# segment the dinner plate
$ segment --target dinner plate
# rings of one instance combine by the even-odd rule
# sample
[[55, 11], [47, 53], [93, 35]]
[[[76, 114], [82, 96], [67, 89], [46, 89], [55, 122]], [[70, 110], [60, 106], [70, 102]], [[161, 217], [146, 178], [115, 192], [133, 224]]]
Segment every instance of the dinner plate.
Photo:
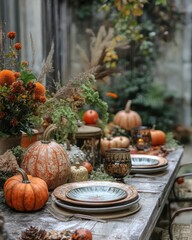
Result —
[[131, 156], [132, 168], [136, 169], [137, 168], [147, 169], [152, 168], [159, 168], [159, 167], [167, 165], [168, 162], [167, 159], [159, 156], [148, 155], [136, 154], [131, 154]]
[[66, 193], [66, 196], [71, 199], [78, 201], [95, 202], [103, 202], [114, 201], [122, 199], [126, 197], [127, 196], [127, 192], [121, 188], [109, 186], [97, 186], [93, 185], [95, 186], [87, 186], [74, 188], [70, 190], [70, 191]]
[[80, 213], [101, 213], [114, 212], [124, 210], [129, 208], [135, 204], [139, 202], [140, 198], [138, 194], [138, 198], [135, 200], [134, 201], [122, 204], [113, 206], [97, 207], [90, 207], [76, 206], [69, 204], [67, 204], [59, 200], [55, 199], [54, 201], [56, 204], [57, 205], [65, 209], [66, 209], [79, 212]]
[[[102, 219], [113, 219], [128, 216], [133, 214], [137, 212], [141, 209], [141, 205], [138, 203], [137, 203], [132, 206], [131, 206], [127, 209], [120, 211], [115, 212], [111, 212], [105, 213], [107, 212], [95, 213], [89, 213], [89, 215]], [[66, 218], [67, 216], [71, 217], [74, 213], [76, 214], [79, 212], [75, 212], [71, 210], [65, 209], [61, 207], [60, 207], [54, 202], [52, 202], [52, 204], [48, 206], [48, 209], [50, 213], [51, 213], [55, 216], [57, 216], [58, 213], [58, 216], [62, 215]]]
[[148, 169], [146, 168], [141, 169], [143, 168], [133, 168], [131, 169], [131, 173], [155, 173], [163, 171], [167, 169], [168, 165], [164, 165], [166, 166], [163, 166], [155, 168], [149, 168]]
[[[127, 184], [114, 182], [106, 181], [84, 181], [80, 182], [68, 183], [60, 186], [55, 189], [54, 188], [53, 194], [57, 199], [62, 201], [65, 203], [70, 203], [74, 205], [89, 206], [95, 206], [93, 207], [102, 206], [110, 206], [118, 204], [131, 202], [137, 199], [138, 197], [138, 193], [135, 187], [131, 186]], [[91, 187], [94, 186], [100, 186], [105, 187], [103, 186], [109, 187], [121, 189], [121, 190], [126, 192], [126, 196], [123, 198], [117, 200], [105, 201], [85, 201], [85, 199], [82, 201], [78, 199], [78, 195], [76, 196], [77, 200], [72, 199], [67, 196], [70, 191], [74, 189], [85, 187]]]

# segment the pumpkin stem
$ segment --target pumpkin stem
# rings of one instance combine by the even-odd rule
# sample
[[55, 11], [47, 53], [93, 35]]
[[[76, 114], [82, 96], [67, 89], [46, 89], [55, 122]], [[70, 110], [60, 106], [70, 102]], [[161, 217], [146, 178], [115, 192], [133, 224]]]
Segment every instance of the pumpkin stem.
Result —
[[26, 173], [22, 168], [18, 168], [17, 170], [16, 168], [16, 172], [18, 172], [22, 175], [23, 179], [22, 182], [25, 183], [30, 183], [30, 182]]
[[80, 166], [80, 162], [76, 162], [75, 165], [78, 170]]
[[43, 134], [43, 140], [41, 141], [46, 142], [50, 142], [50, 136], [53, 131], [57, 129], [57, 128], [56, 124], [50, 124], [45, 130]]
[[156, 125], [155, 124], [152, 126], [152, 130], [155, 130], [156, 129]]
[[130, 100], [128, 100], [125, 107], [125, 111], [126, 113], [130, 112], [130, 109], [132, 101]]

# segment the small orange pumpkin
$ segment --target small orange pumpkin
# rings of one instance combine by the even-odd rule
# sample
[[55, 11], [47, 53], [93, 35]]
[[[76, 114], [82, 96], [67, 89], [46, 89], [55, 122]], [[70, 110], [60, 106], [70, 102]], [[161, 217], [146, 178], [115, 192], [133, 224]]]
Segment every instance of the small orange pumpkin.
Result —
[[105, 155], [105, 151], [110, 149], [113, 148], [126, 148], [128, 147], [130, 142], [128, 138], [124, 136], [117, 136], [115, 137], [106, 137], [101, 139], [100, 146], [101, 154], [104, 155]]
[[71, 240], [92, 240], [92, 234], [90, 230], [84, 228], [80, 228], [76, 230], [72, 233]]
[[132, 128], [141, 126], [142, 125], [142, 121], [140, 116], [137, 112], [133, 111], [130, 109], [131, 105], [131, 100], [129, 100], [126, 105], [125, 110], [122, 110], [116, 113], [113, 120], [114, 124], [119, 126], [124, 129], [129, 130]]
[[86, 161], [84, 161], [84, 163], [83, 161], [81, 165], [85, 167], [86, 167], [87, 170], [89, 174], [92, 172], [93, 168], [91, 163]]
[[17, 210], [18, 211], [35, 211], [40, 209], [44, 206], [47, 201], [49, 197], [48, 189], [47, 185], [45, 181], [41, 179], [36, 177], [32, 177], [31, 175], [27, 175], [23, 169], [20, 168], [16, 170], [20, 173], [20, 175], [16, 175], [7, 179], [4, 185], [4, 195], [7, 205], [13, 209]]
[[83, 115], [83, 122], [86, 124], [96, 124], [99, 118], [99, 117], [98, 113], [94, 110], [90, 110], [92, 109], [85, 111]]
[[24, 158], [22, 163], [22, 167], [27, 173], [40, 178], [44, 180], [47, 184], [49, 190], [52, 190], [58, 186], [63, 184], [67, 182], [70, 176], [71, 170], [71, 164], [67, 153], [62, 146], [54, 141], [50, 141], [50, 133], [56, 128], [54, 124], [50, 124], [46, 129], [43, 135], [43, 140], [36, 142], [29, 146], [25, 153]]
[[165, 144], [166, 136], [164, 132], [160, 130], [151, 129], [150, 134], [151, 132], [151, 142], [152, 146], [156, 146], [163, 145]]

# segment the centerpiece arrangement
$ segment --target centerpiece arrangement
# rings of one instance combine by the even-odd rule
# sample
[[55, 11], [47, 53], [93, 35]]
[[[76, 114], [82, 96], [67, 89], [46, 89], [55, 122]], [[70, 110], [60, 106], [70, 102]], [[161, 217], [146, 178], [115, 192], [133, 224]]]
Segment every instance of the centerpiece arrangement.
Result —
[[[37, 110], [39, 106], [43, 104], [46, 100], [46, 95], [45, 97], [46, 90], [44, 86], [37, 78], [30, 68], [28, 61], [19, 61], [19, 54], [22, 48], [22, 44], [19, 42], [15, 43], [16, 33], [12, 31], [7, 33], [7, 35], [1, 33], [0, 50], [0, 127], [1, 155], [8, 147], [8, 149], [14, 146], [15, 142], [15, 137], [20, 137], [20, 142], [21, 138], [22, 131], [28, 134], [31, 134], [34, 127], [34, 122], [37, 115]], [[11, 143], [11, 146], [7, 146], [8, 143]], [[2, 139], [7, 139], [3, 141]]]

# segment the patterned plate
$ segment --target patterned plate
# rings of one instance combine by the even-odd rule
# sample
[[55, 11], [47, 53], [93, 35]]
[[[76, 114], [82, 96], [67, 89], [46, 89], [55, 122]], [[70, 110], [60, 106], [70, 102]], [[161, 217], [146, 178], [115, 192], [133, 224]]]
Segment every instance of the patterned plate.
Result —
[[[91, 206], [95, 207], [100, 206], [110, 206], [118, 204], [126, 203], [131, 202], [137, 199], [138, 197], [138, 193], [136, 189], [132, 186], [126, 184], [114, 182], [106, 181], [84, 181], [82, 182], [68, 183], [60, 186], [56, 188], [53, 192], [54, 197], [59, 200], [63, 201], [63, 203], [69, 203], [74, 205], [83, 206]], [[82, 200], [78, 199], [78, 196], [76, 197], [77, 199], [72, 199], [68, 197], [68, 193], [70, 193], [74, 189], [80, 188], [87, 189], [87, 187], [91, 189], [90, 187], [96, 187], [97, 185], [100, 189], [102, 187], [106, 187], [106, 189], [110, 188], [110, 187], [114, 189], [114, 188], [121, 189], [123, 194], [124, 190], [126, 192], [126, 196], [123, 198], [117, 200], [116, 196], [116, 200], [104, 201], [89, 201], [91, 200], [86, 201], [85, 198]]]
[[68, 204], [66, 204], [59, 200], [55, 200], [54, 202], [59, 206], [65, 209], [66, 209], [79, 212], [80, 213], [100, 213], [115, 212], [127, 209], [134, 205], [135, 204], [139, 202], [140, 198], [138, 195], [138, 198], [135, 200], [131, 202], [118, 205], [113, 206], [97, 207], [88, 207], [76, 206]]
[[66, 196], [71, 199], [78, 201], [95, 202], [103, 202], [114, 201], [122, 199], [126, 197], [127, 196], [127, 192], [124, 190], [120, 188], [108, 186], [84, 186], [86, 187], [75, 188], [66, 193]]
[[148, 168], [146, 169], [153, 168], [158, 168], [167, 165], [168, 162], [167, 159], [166, 159], [162, 157], [150, 155], [135, 154], [131, 154], [132, 168], [136, 169], [137, 168], [141, 168], [143, 169]]

